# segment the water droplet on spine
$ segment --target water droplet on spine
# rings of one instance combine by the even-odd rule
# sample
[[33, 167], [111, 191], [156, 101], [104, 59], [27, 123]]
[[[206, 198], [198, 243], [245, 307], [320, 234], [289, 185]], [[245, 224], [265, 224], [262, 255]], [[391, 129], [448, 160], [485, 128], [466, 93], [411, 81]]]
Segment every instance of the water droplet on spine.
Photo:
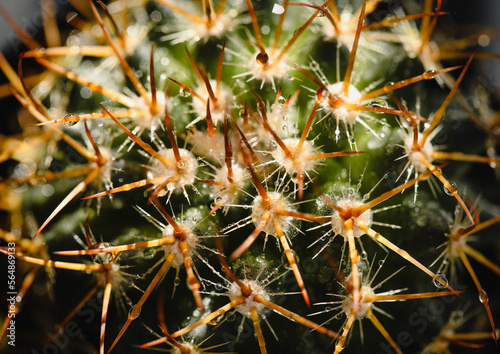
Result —
[[[73, 126], [79, 122], [77, 121], [66, 121], [63, 123], [67, 126]], [[66, 114], [63, 118], [63, 119], [73, 117], [77, 115], [75, 114], [69, 113], [71, 114]]]
[[451, 187], [448, 187], [444, 186], [443, 188], [446, 194], [452, 196], [455, 189], [455, 191], [457, 190], [457, 186], [455, 182], [451, 181], [448, 181]]
[[258, 64], [263, 65], [267, 64], [269, 62], [269, 58], [268, 54], [264, 52], [264, 53], [259, 52], [256, 57], [256, 60]]
[[447, 284], [448, 286], [448, 281], [444, 274], [436, 274], [436, 276], [433, 280], [433, 284], [438, 288], [442, 288], [446, 287]]
[[299, 262], [299, 259], [295, 251], [291, 250], [289, 250], [282, 253], [281, 261], [283, 265], [286, 269], [293, 269], [288, 260], [287, 253], [287, 252], [290, 253], [295, 260], [295, 264]]
[[128, 316], [134, 318], [132, 319], [136, 319], [138, 316], [139, 318], [139, 316], [141, 312], [141, 310], [138, 311], [135, 315], [131, 313], [134, 311], [134, 307], [132, 307], [129, 312]]
[[489, 298], [485, 290], [483, 288], [478, 296], [480, 302], [482, 303], [489, 302]]
[[319, 63], [315, 61], [312, 61], [309, 66], [310, 66], [311, 70], [316, 71], [320, 69]]
[[370, 107], [379, 108], [387, 108], [388, 106], [387, 102], [383, 99], [379, 98], [371, 101], [368, 106]]
[[142, 254], [143, 258], [148, 259], [150, 259], [154, 257], [156, 253], [156, 250], [153, 248], [146, 248], [148, 249], [143, 249]]
[[179, 94], [183, 97], [189, 97], [191, 94], [190, 90], [182, 88], [181, 88], [179, 92]]
[[[112, 252], [103, 252], [96, 255], [95, 254], [94, 260], [96, 263], [103, 264], [107, 264], [111, 262], [115, 257]], [[101, 242], [103, 243], [98, 244], [96, 248], [101, 249], [103, 249], [114, 246], [112, 244], [105, 242]]]
[[436, 72], [435, 70], [428, 70], [424, 72], [422, 76], [423, 76], [424, 79], [429, 80], [427, 79], [431, 79], [435, 76]]
[[387, 83], [384, 87], [384, 91], [387, 92], [392, 91], [395, 84], [394, 82], [391, 82]]

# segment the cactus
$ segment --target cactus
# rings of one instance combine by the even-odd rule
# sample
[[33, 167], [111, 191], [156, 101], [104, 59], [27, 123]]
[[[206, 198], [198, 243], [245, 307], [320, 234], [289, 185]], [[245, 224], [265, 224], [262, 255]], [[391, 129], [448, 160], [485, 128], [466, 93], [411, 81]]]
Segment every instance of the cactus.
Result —
[[499, 198], [496, 178], [498, 138], [494, 99], [477, 79], [478, 62], [499, 56], [474, 47], [489, 41], [492, 31], [453, 37], [444, 25], [453, 9], [431, 0], [398, 3], [374, 0], [356, 1], [181, 1], [141, 1], [93, 2], [68, 16], [70, 29], [58, 30], [49, 0], [42, 4], [46, 45], [17, 31], [28, 47], [11, 65], [1, 54], [0, 65], [18, 102], [20, 133], [2, 136], [2, 164], [7, 168], [2, 180], [2, 257], [9, 275], [7, 291], [18, 297], [3, 307], [3, 349], [29, 353], [145, 352], [150, 347], [175, 353], [336, 352], [444, 352], [475, 349], [479, 352], [494, 352], [498, 334], [498, 245]]

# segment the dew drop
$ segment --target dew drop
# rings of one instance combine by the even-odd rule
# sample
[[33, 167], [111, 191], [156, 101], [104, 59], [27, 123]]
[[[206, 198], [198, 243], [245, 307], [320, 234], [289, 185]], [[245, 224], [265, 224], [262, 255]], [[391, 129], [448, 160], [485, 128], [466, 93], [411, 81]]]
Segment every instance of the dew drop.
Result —
[[367, 259], [368, 257], [368, 255], [366, 251], [362, 251], [360, 255], [362, 259]]
[[147, 249], [143, 249], [142, 254], [143, 258], [148, 259], [150, 259], [154, 257], [156, 253], [156, 250], [153, 248], [145, 248]]
[[[98, 254], [94, 256], [94, 260], [96, 263], [103, 264], [107, 264], [111, 262], [115, 257], [115, 255], [111, 252], [104, 252], [102, 253], [98, 253]], [[110, 243], [104, 242], [102, 242], [93, 247], [100, 249], [104, 249], [114, 246]]]
[[256, 60], [258, 64], [263, 65], [267, 64], [269, 62], [269, 58], [268, 54], [264, 52], [265, 53], [259, 52], [256, 57]]
[[[489, 302], [489, 299], [487, 294], [485, 290], [483, 289], [482, 289], [480, 294], [478, 296], [480, 302], [483, 303], [486, 301], [487, 302]], [[484, 300], [483, 298], [484, 296]]]
[[383, 107], [387, 106], [387, 104], [385, 100], [381, 99], [374, 99], [367, 105], [370, 107]]
[[445, 185], [443, 188], [446, 194], [452, 196], [453, 194], [453, 190], [457, 191], [457, 186], [455, 182], [451, 181], [449, 181], [449, 183], [451, 186], [449, 190]]
[[42, 55], [42, 56], [46, 54], [46, 50], [45, 48], [42, 48], [35, 50]]
[[176, 163], [176, 164], [179, 169], [181, 169], [185, 168], [186, 164], [184, 160], [181, 160]]
[[134, 308], [136, 307], [132, 307], [127, 315], [133, 319], [137, 319], [135, 318], [139, 317], [140, 313], [141, 313], [141, 309], [135, 314], [133, 314]]
[[318, 71], [320, 68], [319, 64], [317, 63], [319, 62], [313, 61], [310, 64], [310, 66], [311, 70], [316, 71]]
[[190, 90], [189, 90], [182, 88], [181, 88], [179, 92], [179, 94], [183, 97], [189, 97], [191, 94]]
[[236, 319], [236, 313], [234, 312], [229, 313], [226, 317], [226, 321], [229, 322], [234, 322]]
[[[65, 121], [64, 124], [68, 126], [73, 126], [79, 122], [75, 120], [76, 121]], [[68, 118], [76, 116], [76, 114], [69, 113], [71, 114], [67, 114], [62, 118], [65, 119], [63, 118]]]
[[287, 253], [287, 252], [291, 254], [295, 260], [295, 264], [299, 262], [299, 259], [295, 251], [291, 250], [289, 250], [282, 253], [281, 261], [283, 265], [286, 269], [293, 269], [288, 260]]
[[433, 284], [438, 288], [444, 288], [445, 286], [444, 284], [448, 285], [448, 281], [444, 274], [436, 274], [436, 276], [433, 280]]
[[384, 264], [385, 260], [379, 260], [378, 263], [379, 267], [382, 267]]
[[181, 281], [179, 277], [176, 277], [174, 280], [174, 286], [178, 286], [179, 285]]
[[385, 92], [389, 92], [393, 90], [394, 88], [395, 83], [394, 82], [390, 82], [388, 83], [384, 86], [384, 90]]
[[281, 106], [285, 104], [286, 103], [286, 99], [282, 96], [281, 95], [278, 99], [279, 106], [280, 104]]
[[427, 80], [430, 79], [431, 79], [435, 76], [436, 72], [435, 70], [429, 70], [425, 71], [422, 75], [423, 78]]

